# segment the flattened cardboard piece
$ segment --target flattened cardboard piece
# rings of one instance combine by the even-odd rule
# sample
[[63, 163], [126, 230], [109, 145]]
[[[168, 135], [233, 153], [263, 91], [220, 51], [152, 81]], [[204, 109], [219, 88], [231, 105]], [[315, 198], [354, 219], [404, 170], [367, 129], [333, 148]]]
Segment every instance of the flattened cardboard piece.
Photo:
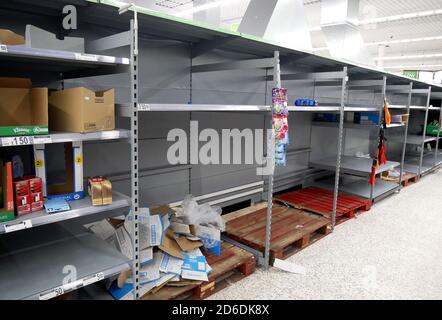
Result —
[[0, 44], [9, 45], [24, 45], [25, 43], [25, 38], [22, 36], [8, 29], [0, 29]]
[[131, 271], [129, 270], [128, 270], [121, 273], [120, 274], [117, 279], [117, 284], [118, 288], [123, 288], [126, 281], [131, 275]]
[[140, 227], [142, 224], [144, 229], [140, 230], [141, 239], [140, 240], [142, 247], [148, 246], [146, 247], [160, 246], [164, 241], [164, 233], [163, 222], [160, 215], [154, 215], [146, 217], [146, 223], [140, 223]]
[[173, 231], [169, 230], [168, 230], [165, 235], [163, 243], [159, 248], [160, 249], [166, 253], [174, 257], [178, 258], [183, 259], [184, 257], [181, 252], [181, 248], [180, 247], [174, 238], [173, 233]]
[[175, 233], [185, 235], [191, 235], [191, 231], [189, 225], [181, 223], [176, 222], [172, 222], [171, 224], [171, 228]]
[[153, 258], [153, 248], [151, 247], [149, 248], [148, 248], [140, 250], [140, 264], [143, 265], [150, 262]]
[[201, 241], [194, 241], [188, 240], [186, 237], [182, 236], [181, 236], [176, 239], [176, 240], [182, 251], [190, 251], [200, 247], [204, 245], [203, 244]]
[[181, 268], [183, 264], [183, 260], [171, 256], [167, 254], [164, 254], [160, 265], [160, 272], [171, 274], [178, 276], [181, 274]]
[[143, 265], [140, 269], [140, 280], [141, 284], [146, 284], [151, 282], [155, 282], [161, 278], [160, 271], [159, 272], [161, 262], [163, 255], [162, 251], [158, 251], [153, 254], [153, 260], [148, 263]]
[[191, 251], [184, 253], [184, 262], [182, 267], [182, 271], [181, 278], [186, 279], [204, 281], [208, 281], [207, 272], [207, 262], [205, 257], [198, 248]]
[[156, 214], [161, 215], [167, 215], [165, 214], [173, 215], [176, 213], [174, 209], [173, 209], [167, 205], [164, 205], [156, 208], [152, 208], [151, 210], [151, 214], [154, 215]]

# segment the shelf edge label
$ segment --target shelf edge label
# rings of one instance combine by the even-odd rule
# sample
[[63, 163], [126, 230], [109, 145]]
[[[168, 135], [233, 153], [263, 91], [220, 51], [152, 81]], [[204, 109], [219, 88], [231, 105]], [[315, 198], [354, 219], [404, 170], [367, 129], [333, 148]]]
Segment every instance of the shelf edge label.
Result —
[[32, 228], [32, 221], [30, 220], [25, 220], [21, 222], [16, 224], [10, 225], [4, 225], [5, 233], [8, 233], [26, 229], [31, 228]]
[[150, 106], [149, 104], [141, 103], [139, 104], [138, 105], [138, 111], [150, 111]]
[[44, 137], [39, 137], [35, 136], [34, 139], [34, 144], [48, 144], [52, 143], [52, 138], [50, 136]]
[[64, 290], [63, 287], [57, 287], [55, 288], [50, 290], [50, 291], [39, 295], [39, 300], [47, 300], [52, 299], [56, 297], [60, 296], [64, 294]]
[[1, 145], [4, 146], [13, 146], [30, 145], [34, 144], [34, 137], [32, 136], [20, 136], [16, 137], [7, 137], [1, 138]]
[[100, 281], [104, 279], [104, 274], [101, 272], [98, 273], [93, 275], [85, 278], [83, 278], [82, 283], [83, 286], [87, 286], [96, 282]]
[[0, 45], [0, 53], [7, 53], [8, 51], [7, 45]]
[[89, 54], [75, 53], [75, 58], [76, 60], [89, 61], [98, 62], [98, 56], [96, 55]]

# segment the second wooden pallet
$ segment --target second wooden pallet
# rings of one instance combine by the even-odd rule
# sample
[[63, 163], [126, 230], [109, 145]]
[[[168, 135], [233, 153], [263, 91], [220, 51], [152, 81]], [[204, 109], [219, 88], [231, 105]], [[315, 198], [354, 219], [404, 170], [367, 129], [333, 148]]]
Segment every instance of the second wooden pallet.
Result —
[[[329, 220], [297, 209], [275, 204], [273, 207], [271, 230], [271, 241], [270, 250], [272, 263], [275, 258], [281, 259], [285, 259], [318, 240], [329, 233]], [[262, 252], [265, 250], [266, 219], [267, 213], [267, 208], [263, 208], [258, 210], [229, 220], [226, 224], [226, 232], [227, 236], [241, 243], [245, 244]]]

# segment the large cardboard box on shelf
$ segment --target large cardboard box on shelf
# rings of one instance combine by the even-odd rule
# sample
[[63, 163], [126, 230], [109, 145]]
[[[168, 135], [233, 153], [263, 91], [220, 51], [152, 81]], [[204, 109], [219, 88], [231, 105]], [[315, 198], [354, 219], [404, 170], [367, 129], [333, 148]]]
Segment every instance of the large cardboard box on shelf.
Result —
[[18, 136], [31, 135], [48, 134], [48, 88], [32, 88], [32, 84], [30, 79], [22, 78], [0, 78], [0, 136]]
[[49, 184], [47, 180], [47, 166], [45, 156], [45, 145], [34, 145], [34, 163], [36, 176], [41, 178], [43, 182], [43, 194], [45, 198], [52, 199], [61, 198], [69, 201], [74, 200], [78, 200], [84, 198], [83, 173], [83, 161], [82, 142], [74, 142], [70, 143], [64, 143], [64, 157], [66, 173], [64, 183]]
[[78, 87], [64, 90], [51, 92], [49, 99], [49, 121], [51, 130], [85, 133], [98, 131], [113, 130], [115, 127], [115, 114], [114, 89], [95, 92], [83, 87]]
[[25, 43], [25, 38], [22, 36], [13, 32], [13, 31], [6, 29], [0, 29], [0, 44], [7, 45], [24, 45]]
[[12, 162], [3, 163], [0, 159], [0, 186], [1, 190], [0, 194], [2, 198], [0, 202], [0, 222], [3, 222], [11, 220], [15, 218], [14, 211], [14, 204], [13, 187]]

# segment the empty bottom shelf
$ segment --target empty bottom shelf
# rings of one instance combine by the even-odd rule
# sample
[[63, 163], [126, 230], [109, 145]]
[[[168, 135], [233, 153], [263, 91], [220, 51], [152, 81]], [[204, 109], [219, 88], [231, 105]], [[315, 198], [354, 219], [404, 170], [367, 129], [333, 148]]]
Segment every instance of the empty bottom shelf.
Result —
[[24, 233], [18, 232], [2, 235], [0, 239], [0, 281], [1, 285], [0, 300], [37, 299], [46, 299], [54, 294], [53, 289], [57, 289], [56, 295], [69, 292], [76, 289], [90, 284], [91, 277], [101, 279], [110, 277], [130, 268], [130, 260], [107, 243], [101, 240], [85, 229], [76, 225], [70, 225], [58, 223], [28, 230]]

